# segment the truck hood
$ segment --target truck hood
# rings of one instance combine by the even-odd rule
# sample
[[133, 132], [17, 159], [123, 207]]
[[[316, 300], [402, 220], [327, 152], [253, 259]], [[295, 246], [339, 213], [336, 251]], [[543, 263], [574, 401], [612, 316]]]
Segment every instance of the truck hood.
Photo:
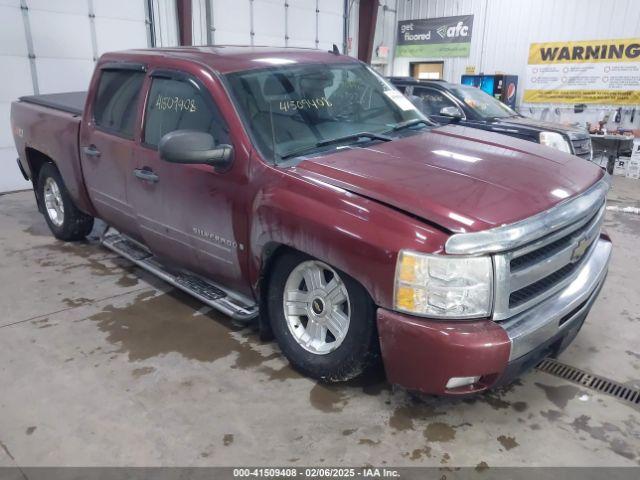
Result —
[[545, 210], [587, 189], [604, 175], [600, 168], [577, 157], [524, 140], [461, 126], [447, 126], [433, 129], [427, 132], [368, 147], [345, 148], [331, 154], [306, 159], [293, 168], [296, 173], [309, 180], [338, 187], [409, 213], [452, 232], [479, 231], [520, 220]]
[[585, 129], [573, 126], [533, 119], [526, 117], [509, 117], [497, 119], [493, 122], [505, 127], [515, 127], [519, 129], [527, 128], [533, 132], [551, 131], [568, 135], [570, 139], [588, 137], [588, 133]]

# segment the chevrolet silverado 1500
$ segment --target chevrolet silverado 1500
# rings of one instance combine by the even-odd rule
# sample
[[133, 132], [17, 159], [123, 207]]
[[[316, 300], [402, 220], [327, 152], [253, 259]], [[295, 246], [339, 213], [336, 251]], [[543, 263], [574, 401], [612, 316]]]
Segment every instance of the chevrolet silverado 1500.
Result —
[[347, 56], [313, 50], [240, 47], [187, 47], [104, 54], [98, 62], [88, 92], [23, 97], [12, 105], [11, 120], [21, 171], [33, 183], [37, 204], [56, 238], [67, 241], [82, 240], [98, 217], [113, 228], [103, 236], [103, 245], [235, 319], [258, 321], [262, 331], [271, 332], [294, 368], [326, 382], [352, 379], [381, 358], [389, 381], [420, 392], [452, 395], [473, 393], [509, 381], [548, 355], [556, 355], [575, 337], [603, 284], [611, 251], [611, 240], [601, 231], [608, 181], [601, 169], [572, 155], [523, 140], [461, 126], [434, 126], [401, 94], [366, 65]]

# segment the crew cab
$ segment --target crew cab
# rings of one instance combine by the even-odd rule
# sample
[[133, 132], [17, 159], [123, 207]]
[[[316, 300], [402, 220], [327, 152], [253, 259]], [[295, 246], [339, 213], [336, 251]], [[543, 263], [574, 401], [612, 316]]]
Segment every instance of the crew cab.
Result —
[[66, 241], [83, 240], [98, 217], [111, 227], [103, 236], [103, 245], [236, 320], [257, 321], [266, 336], [272, 334], [293, 367], [322, 381], [346, 381], [382, 360], [389, 382], [428, 394], [459, 395], [481, 391], [513, 379], [548, 355], [557, 355], [575, 337], [604, 282], [613, 245], [601, 229], [608, 186], [607, 176], [598, 167], [564, 152], [508, 136], [457, 125], [435, 126], [388, 82], [363, 63], [347, 56], [315, 50], [212, 46], [138, 50], [104, 54], [99, 60], [87, 92], [24, 97], [12, 104], [11, 121], [21, 171], [32, 181], [37, 204], [56, 238]]
[[410, 77], [391, 77], [390, 81], [416, 105], [418, 109], [436, 123], [443, 124], [453, 123], [507, 135], [546, 145], [591, 161], [593, 157], [591, 140], [587, 130], [572, 126], [532, 119], [519, 114], [506, 105], [480, 89], [472, 86], [455, 84], [439, 80], [417, 80]]

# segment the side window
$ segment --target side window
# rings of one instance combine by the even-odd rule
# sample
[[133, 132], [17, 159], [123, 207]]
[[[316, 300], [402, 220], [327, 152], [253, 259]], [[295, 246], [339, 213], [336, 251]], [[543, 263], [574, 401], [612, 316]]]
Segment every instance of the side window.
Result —
[[440, 110], [445, 107], [456, 106], [454, 102], [453, 102], [441, 92], [430, 88], [418, 88], [418, 87], [413, 90], [414, 99], [412, 99], [413, 103], [426, 115], [431, 116], [440, 114]]
[[126, 70], [105, 70], [101, 72], [97, 92], [94, 103], [93, 114], [96, 125], [105, 129], [129, 138], [133, 138], [138, 102], [145, 74], [141, 72]]
[[157, 77], [152, 80], [145, 116], [144, 144], [151, 146], [157, 146], [161, 138], [171, 131], [187, 129], [210, 133], [218, 143], [229, 143], [227, 129], [217, 108], [208, 93], [191, 80], [181, 80]]

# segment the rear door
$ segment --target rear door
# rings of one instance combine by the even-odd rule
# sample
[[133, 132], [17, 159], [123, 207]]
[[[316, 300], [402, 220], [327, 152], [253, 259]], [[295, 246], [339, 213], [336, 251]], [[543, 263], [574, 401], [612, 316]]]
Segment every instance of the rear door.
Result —
[[144, 113], [144, 127], [140, 143], [135, 152], [137, 163], [133, 175], [134, 181], [130, 194], [144, 241], [155, 254], [175, 265], [204, 275], [230, 288], [242, 289], [241, 268], [246, 258], [246, 215], [241, 214], [244, 208], [242, 189], [246, 187], [245, 178], [238, 167], [241, 153], [237, 150], [231, 169], [226, 172], [218, 172], [210, 165], [189, 165], [168, 163], [160, 159], [157, 148], [160, 139], [167, 133], [177, 130], [196, 130], [210, 133], [218, 144], [232, 144], [228, 128], [209, 92], [200, 80], [188, 74], [171, 70], [156, 70], [150, 76], [150, 85]]
[[137, 232], [136, 219], [130, 202], [128, 188], [131, 181], [131, 171], [135, 162], [133, 155], [135, 143], [134, 137], [139, 116], [145, 72], [143, 65], [131, 64], [106, 64], [101, 66], [97, 80], [92, 89], [95, 95], [87, 100], [92, 103], [80, 133], [80, 154], [84, 176], [89, 195], [99, 216], [107, 222], [122, 231], [135, 236]]

